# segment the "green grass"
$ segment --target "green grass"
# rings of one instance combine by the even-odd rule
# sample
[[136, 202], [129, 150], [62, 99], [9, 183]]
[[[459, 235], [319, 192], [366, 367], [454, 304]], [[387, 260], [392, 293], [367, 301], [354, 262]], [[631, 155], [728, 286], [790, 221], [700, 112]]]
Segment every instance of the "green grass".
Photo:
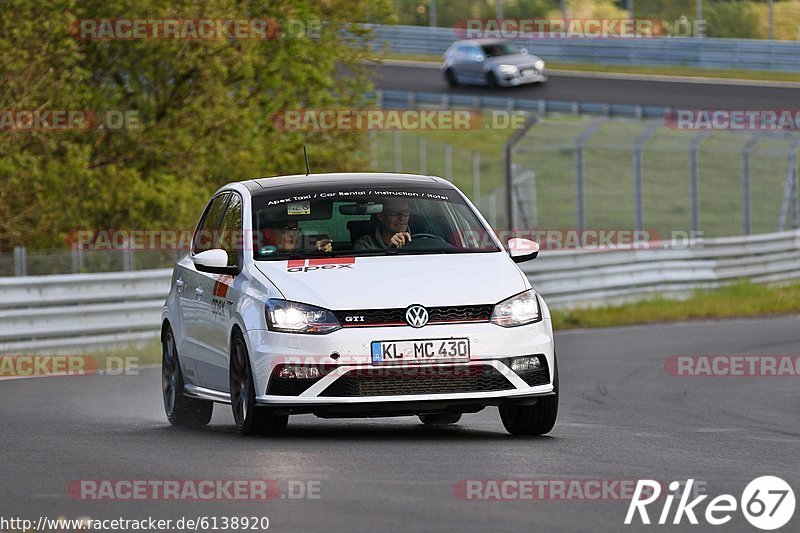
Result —
[[[560, 70], [630, 74], [643, 74], [684, 77], [700, 77], [751, 80], [786, 82], [800, 82], [800, 73], [763, 71], [756, 71], [740, 69], [709, 69], [684, 66], [655, 66], [633, 65], [615, 65], [592, 63], [574, 63], [547, 61], [547, 70], [556, 73]], [[441, 62], [441, 57], [437, 56], [408, 54], [388, 54], [385, 58], [390, 59]]]
[[554, 328], [559, 330], [579, 328], [606, 327], [703, 319], [766, 316], [799, 313], [800, 309], [800, 283], [777, 287], [757, 285], [747, 282], [741, 282], [723, 288], [706, 291], [697, 291], [688, 299], [681, 301], [658, 297], [634, 303], [603, 307], [551, 312]]

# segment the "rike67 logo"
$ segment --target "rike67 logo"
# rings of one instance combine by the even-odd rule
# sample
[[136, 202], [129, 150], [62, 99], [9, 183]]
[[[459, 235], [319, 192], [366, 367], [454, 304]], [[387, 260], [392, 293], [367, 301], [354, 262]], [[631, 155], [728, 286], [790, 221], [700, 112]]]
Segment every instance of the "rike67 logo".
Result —
[[[672, 494], [667, 494], [656, 523], [662, 525], [668, 524], [672, 510], [672, 505], [677, 496], [679, 500], [670, 524], [679, 525], [684, 517], [693, 525], [699, 524], [698, 515], [707, 523], [714, 526], [722, 525], [731, 521], [738, 507], [752, 526], [762, 530], [775, 530], [787, 524], [792, 518], [795, 508], [795, 495], [790, 485], [782, 479], [774, 476], [762, 476], [750, 482], [743, 491], [739, 501], [731, 494], [722, 494], [710, 500], [701, 514], [701, 504], [709, 495], [700, 495], [690, 501], [694, 479], [687, 480], [684, 490], [679, 493], [682, 484], [675, 480], [668, 485]], [[651, 524], [651, 520], [647, 507], [657, 501], [662, 495], [661, 483], [653, 480], [639, 480], [625, 519], [626, 526], [632, 524], [637, 514], [642, 524]]]

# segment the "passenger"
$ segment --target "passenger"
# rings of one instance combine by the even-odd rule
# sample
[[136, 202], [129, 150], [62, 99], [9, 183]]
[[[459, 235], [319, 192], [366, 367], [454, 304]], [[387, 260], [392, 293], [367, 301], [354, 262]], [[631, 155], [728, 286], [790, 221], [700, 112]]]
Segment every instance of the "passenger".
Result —
[[367, 234], [359, 238], [354, 244], [354, 250], [378, 250], [387, 249], [392, 246], [400, 248], [412, 240], [408, 227], [410, 213], [408, 201], [401, 199], [389, 199], [383, 202], [383, 208], [381, 213], [375, 215], [379, 223], [372, 234]]
[[[300, 235], [302, 231], [299, 227], [297, 221], [279, 221], [268, 226], [268, 237], [267, 241], [277, 247], [279, 252], [292, 252], [301, 249], [300, 244]], [[318, 239], [315, 246], [316, 251], [327, 252], [332, 252], [332, 241], [329, 239]]]

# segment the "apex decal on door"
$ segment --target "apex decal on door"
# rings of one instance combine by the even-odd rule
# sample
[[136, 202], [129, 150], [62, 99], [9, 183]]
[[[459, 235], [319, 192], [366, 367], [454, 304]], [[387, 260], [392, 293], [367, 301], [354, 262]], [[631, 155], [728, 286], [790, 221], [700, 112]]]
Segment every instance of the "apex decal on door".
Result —
[[225, 298], [227, 295], [228, 289], [233, 279], [232, 276], [226, 275], [220, 275], [214, 285], [213, 292], [213, 297]]
[[353, 269], [355, 262], [355, 257], [335, 257], [331, 258], [320, 258], [301, 260], [289, 260], [287, 263], [287, 272], [306, 272], [318, 270]]

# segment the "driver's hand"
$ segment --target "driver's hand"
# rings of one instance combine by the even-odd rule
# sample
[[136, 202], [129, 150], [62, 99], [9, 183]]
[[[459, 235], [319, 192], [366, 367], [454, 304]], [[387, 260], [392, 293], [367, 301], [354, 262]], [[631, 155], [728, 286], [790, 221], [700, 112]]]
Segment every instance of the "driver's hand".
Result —
[[400, 248], [412, 240], [410, 232], [401, 232], [395, 234], [391, 237], [390, 241], [395, 247]]
[[329, 239], [321, 239], [316, 242], [316, 250], [323, 252], [332, 252], [332, 241]]

